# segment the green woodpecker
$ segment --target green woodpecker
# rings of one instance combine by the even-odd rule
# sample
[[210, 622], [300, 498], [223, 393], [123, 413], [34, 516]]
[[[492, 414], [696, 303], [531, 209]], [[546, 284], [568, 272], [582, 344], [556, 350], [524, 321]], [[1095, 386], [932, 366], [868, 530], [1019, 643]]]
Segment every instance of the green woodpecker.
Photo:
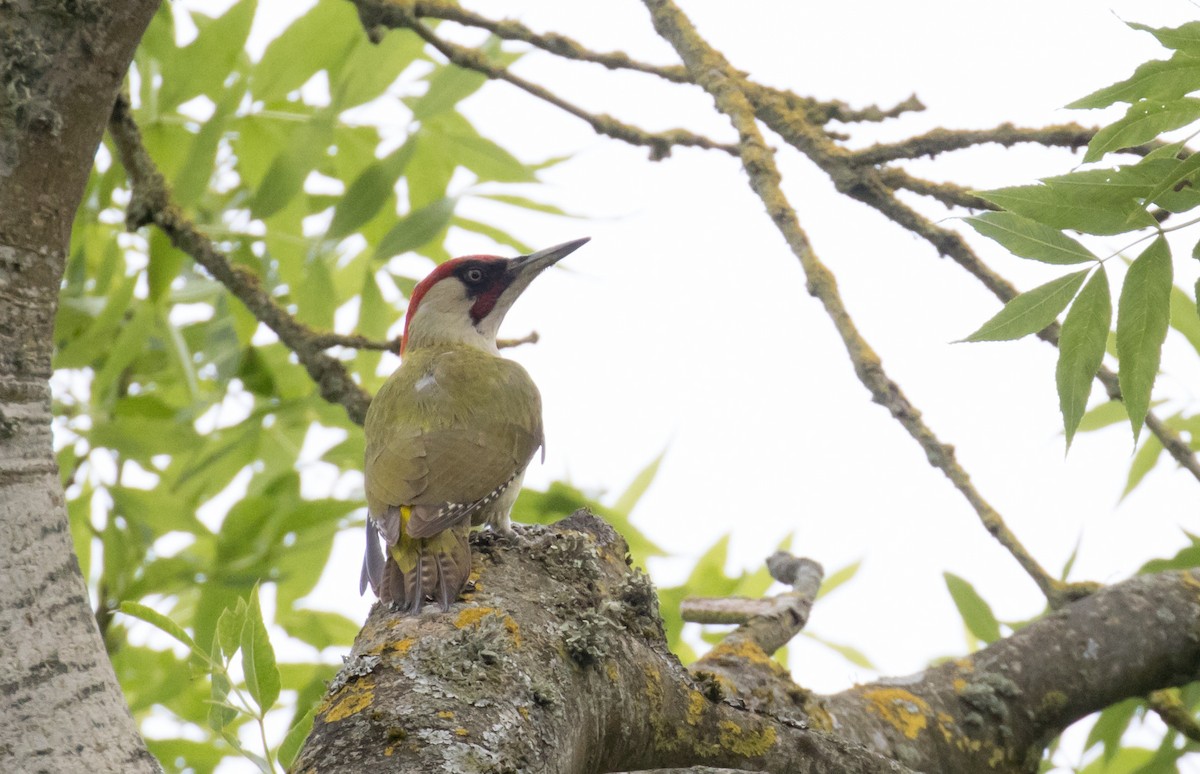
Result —
[[457, 600], [471, 573], [470, 526], [486, 525], [502, 534], [511, 533], [509, 515], [528, 463], [543, 443], [540, 394], [522, 366], [500, 356], [496, 341], [498, 327], [515, 300], [537, 275], [588, 241], [583, 238], [513, 259], [481, 255], [461, 257], [442, 264], [416, 286], [409, 302], [401, 347], [401, 364], [376, 394], [366, 416], [365, 490], [368, 507], [367, 542], [360, 582], [360, 594], [369, 584], [381, 600], [409, 613], [419, 612], [430, 597], [445, 610]]

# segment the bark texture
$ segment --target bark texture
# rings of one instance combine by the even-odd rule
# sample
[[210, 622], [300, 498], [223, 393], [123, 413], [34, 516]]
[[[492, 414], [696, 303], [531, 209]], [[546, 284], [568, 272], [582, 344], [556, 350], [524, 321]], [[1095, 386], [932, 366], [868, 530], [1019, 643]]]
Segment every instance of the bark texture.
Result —
[[51, 440], [50, 376], [55, 314], [71, 226], [108, 114], [137, 44], [158, 3], [153, 0], [60, 0], [49, 2], [13, 0], [0, 6], [0, 237], [0, 545], [0, 718], [0, 769], [7, 772], [152, 771], [159, 769], [144, 747], [108, 660], [73, 551]]
[[405, 617], [377, 604], [319, 709], [314, 729], [294, 767], [295, 772], [556, 772], [582, 774], [698, 764], [772, 771], [841, 773], [902, 772], [904, 768], [853, 743], [810, 730], [802, 720], [753, 712], [726, 696], [716, 680], [693, 677], [666, 648], [654, 591], [645, 574], [628, 566], [625, 542], [601, 519], [581, 511], [551, 527], [520, 527], [516, 541], [502, 541], [487, 533], [474, 535], [476, 580], [474, 592], [448, 612]]
[[1173, 572], [1133, 578], [1078, 601], [979, 652], [911, 676], [858, 686], [826, 697], [799, 688], [745, 625], [687, 670], [666, 650], [654, 591], [642, 573], [626, 565], [624, 542], [602, 521], [582, 511], [551, 527], [525, 527], [515, 542], [476, 534], [476, 589], [448, 612], [405, 617], [376, 604], [347, 661], [318, 709], [316, 725], [293, 769], [298, 772], [548, 772], [576, 774], [694, 766], [780, 772], [1034, 772], [1046, 742], [1072, 722], [1115, 701], [1195, 680], [1200, 666], [1200, 572]]

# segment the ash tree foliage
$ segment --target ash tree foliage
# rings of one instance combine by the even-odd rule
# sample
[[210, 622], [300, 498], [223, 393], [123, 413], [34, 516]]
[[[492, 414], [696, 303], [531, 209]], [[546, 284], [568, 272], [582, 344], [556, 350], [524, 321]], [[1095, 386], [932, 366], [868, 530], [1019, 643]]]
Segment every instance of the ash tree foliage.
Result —
[[[1200, 194], [1196, 181], [1200, 158], [1186, 146], [1200, 128], [1200, 99], [1188, 95], [1200, 88], [1200, 21], [1177, 28], [1153, 28], [1133, 22], [1129, 27], [1152, 35], [1171, 53], [1168, 59], [1145, 62], [1129, 78], [1074, 101], [1068, 107], [1085, 110], [1128, 104], [1126, 115], [1093, 135], [1083, 157], [1084, 168], [1027, 185], [977, 192], [982, 198], [1003, 209], [966, 218], [979, 233], [1000, 243], [1017, 256], [1054, 265], [1085, 266], [1019, 295], [965, 340], [974, 341], [1015, 339], [1043, 331], [1062, 315], [1056, 382], [1068, 447], [1078, 429], [1091, 430], [1127, 417], [1136, 440], [1140, 437], [1169, 327], [1176, 329], [1200, 353], [1200, 323], [1195, 312], [1200, 301], [1200, 282], [1186, 290], [1173, 285], [1173, 250], [1166, 234], [1195, 226]], [[1120, 401], [1087, 411], [1091, 385], [1107, 353], [1117, 358]], [[1130, 474], [1129, 489], [1156, 463], [1164, 448], [1158, 440], [1149, 437], [1139, 452]], [[1114, 312], [1108, 265], [1114, 257], [1129, 264], [1117, 293], [1115, 342], [1110, 338]], [[1126, 245], [1115, 252], [1096, 251], [1068, 233], [1122, 238]], [[1195, 434], [1200, 417], [1182, 411], [1163, 420], [1170, 428]], [[1200, 260], [1200, 242], [1193, 233], [1191, 257]], [[1116, 163], [1114, 157], [1139, 155], [1134, 163]]]
[[[126, 234], [127, 175], [109, 136], [100, 152], [74, 225], [56, 332], [56, 437], [75, 547], [115, 669], [136, 717], [145, 722], [150, 749], [168, 770], [209, 772], [227, 755], [243, 755], [267, 772], [289, 764], [311, 723], [311, 712], [361, 623], [306, 604], [340, 530], [361, 527], [362, 434], [343, 407], [323, 399], [294, 355], [239, 301], [156, 228]], [[338, 355], [362, 387], [373, 394], [388, 373], [379, 366], [385, 351], [395, 349], [405, 298], [421, 275], [390, 260], [406, 252], [446, 261], [445, 239], [453, 228], [482, 234], [509, 252], [533, 249], [499, 227], [461, 214], [462, 203], [476, 198], [562, 217], [566, 213], [535, 198], [538, 171], [556, 160], [526, 165], [480, 133], [455, 108], [485, 83], [485, 76], [433, 60], [414, 34], [397, 34], [373, 45], [347, 3], [322, 2], [286, 28], [255, 62], [243, 51], [257, 3], [239, 0], [217, 19], [163, 3], [141, 43], [129, 79], [134, 118], [179, 207], [301, 322], [317, 331], [353, 330]], [[547, 523], [586, 505], [619, 528], [638, 563], [662, 552], [633, 527], [628, 516], [654, 477], [657, 460], [606, 506], [566, 483], [523, 492], [513, 514], [519, 522]], [[765, 569], [729, 578], [724, 571], [727, 541], [721, 540], [701, 561], [686, 585], [662, 590], [669, 640], [686, 657], [677, 603], [688, 593], [761, 595], [772, 582]], [[400, 134], [376, 124], [362, 106], [399, 98], [413, 122]], [[306, 471], [324, 468], [335, 495], [315, 498], [301, 486]], [[174, 650], [136, 631], [136, 618], [153, 624], [179, 643]], [[266, 624], [277, 646], [310, 654], [305, 660], [276, 660]], [[266, 714], [291, 730], [282, 741], [265, 735]], [[296, 462], [306, 444], [331, 437], [339, 440]], [[271, 590], [273, 617], [263, 618], [258, 589]], [[516, 58], [493, 43], [489, 49], [502, 63]], [[192, 24], [197, 33], [185, 46], [178, 43]], [[180, 731], [162, 735], [164, 717]]]
[[[477, 233], [514, 252], [531, 250], [516, 237], [468, 214], [475, 200], [567, 217], [537, 196], [538, 171], [558, 161], [522, 162], [475, 129], [456, 107], [519, 55], [493, 38], [481, 48], [487, 64], [473, 68], [443, 61], [414, 30], [393, 30], [372, 43], [350, 3], [321, 0], [254, 57], [244, 49], [257, 4], [239, 0], [216, 19], [164, 3], [142, 41], [129, 77], [128, 108], [178, 207], [229, 257], [239, 288], [217, 278], [159, 228], [135, 230], [140, 204], [113, 136], [105, 137], [74, 225], [55, 334], [57, 443], [74, 544], [110, 658], [151, 751], [168, 771], [211, 772], [228, 756], [239, 756], [266, 772], [290, 766], [312, 726], [315, 710], [360, 624], [338, 613], [310, 608], [307, 602], [340, 530], [361, 528], [361, 434], [350, 414], [313, 387], [314, 368], [267, 327], [247, 300], [258, 288], [299, 322], [325, 346], [369, 395], [381, 385], [384, 353], [393, 349], [403, 300], [419, 277], [398, 256], [415, 253], [438, 263], [450, 257], [443, 244], [454, 229]], [[1200, 120], [1200, 22], [1172, 30], [1131, 26], [1154, 35], [1172, 54], [1071, 105], [1081, 109], [1129, 103], [1128, 115], [1088, 137], [1085, 168], [1026, 186], [963, 195], [934, 193], [944, 204], [989, 209], [966, 218], [973, 228], [1021, 257], [1073, 268], [1066, 275], [1015, 297], [967, 341], [1003, 340], [1041, 333], [1060, 345], [1056, 379], [1067, 437], [1128, 419], [1138, 439], [1149, 410], [1163, 342], [1172, 327], [1200, 351], [1197, 289], [1174, 287], [1169, 232], [1191, 225], [1187, 213], [1200, 205], [1200, 163], [1177, 131]], [[1177, 692], [1121, 702], [1102, 711], [1086, 742], [1104, 751], [1085, 772], [1168, 772], [1200, 742], [1195, 720], [1200, 692], [1194, 684]], [[662, 553], [629, 520], [656, 471], [656, 459], [618, 496], [602, 503], [564, 482], [520, 495], [514, 519], [546, 524], [584, 505], [604, 517], [626, 538], [635, 564]], [[668, 644], [686, 662], [697, 656], [682, 638], [684, 597], [763, 596], [772, 582], [766, 569], [730, 577], [724, 538], [701, 558], [684, 585], [658, 590]], [[1029, 623], [1000, 621], [967, 580], [947, 573], [947, 589], [977, 645], [994, 643]], [[1161, 437], [1190, 437], [1176, 459], [1200, 447], [1200, 415], [1184, 410], [1164, 418], [1133, 459], [1128, 486], [1134, 488], [1167, 448]], [[1152, 709], [1172, 721], [1154, 750], [1123, 742], [1129, 725]], [[1088, 410], [1091, 388], [1108, 355], [1119, 365], [1112, 401]], [[1200, 566], [1200, 537], [1176, 556], [1146, 563], [1147, 573]], [[403, 129], [376, 122], [364, 107], [399, 100], [407, 111]], [[1128, 235], [1129, 249], [1107, 255], [1077, 235]], [[305, 490], [305, 473], [320, 470], [332, 483], [324, 497]], [[854, 577], [857, 564], [829, 574], [823, 594]], [[1113, 258], [1129, 262], [1118, 291], [1107, 268]], [[1043, 589], [1068, 595], [1069, 566]], [[854, 647], [826, 642], [857, 665], [870, 663]], [[856, 192], [885, 213], [890, 200]], [[814, 161], [834, 165], [817, 146]], [[1112, 167], [1117, 154], [1137, 161]]]

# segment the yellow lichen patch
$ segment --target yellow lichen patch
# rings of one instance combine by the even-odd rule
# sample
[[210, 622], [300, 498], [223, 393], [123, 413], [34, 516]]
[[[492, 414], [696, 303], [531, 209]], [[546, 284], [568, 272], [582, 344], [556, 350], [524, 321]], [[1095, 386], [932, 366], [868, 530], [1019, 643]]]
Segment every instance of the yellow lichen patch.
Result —
[[757, 644], [746, 638], [734, 638], [732, 642], [727, 639], [718, 644], [707, 654], [706, 658], [715, 659], [728, 656], [744, 660], [751, 663], [769, 666], [775, 663], [769, 657]]
[[458, 614], [454, 621], [454, 627], [461, 629], [476, 624], [485, 617], [495, 614], [500, 614], [497, 609], [489, 607], [474, 607], [465, 609]]
[[461, 737], [469, 736], [469, 731], [463, 727], [459, 727], [454, 730], [455, 734]]
[[688, 724], [692, 726], [698, 725], [709, 703], [699, 691], [693, 689], [689, 691], [688, 700], [688, 707], [686, 719]]
[[518, 707], [518, 711], [524, 720], [528, 721], [530, 718], [530, 713], [527, 707], [523, 706]]
[[956, 694], [961, 694], [967, 686], [967, 682], [963, 677], [958, 677], [953, 680], [952, 685]]
[[974, 672], [974, 665], [973, 661], [967, 658], [960, 658], [953, 661], [954, 666], [964, 673], [970, 673]]
[[901, 688], [887, 687], [872, 689], [863, 693], [869, 711], [877, 714], [909, 739], [915, 739], [919, 733], [927, 727], [927, 716], [930, 712], [930, 707], [923, 699]]
[[446, 720], [453, 719], [455, 716], [454, 712], [444, 710], [436, 713], [437, 717]]
[[500, 617], [505, 628], [513, 638], [514, 647], [521, 647], [521, 638], [518, 624], [513, 618], [492, 607], [473, 607], [462, 610], [453, 622], [455, 627], [461, 629], [478, 624], [485, 618], [492, 615]]
[[741, 756], [754, 757], [764, 755], [777, 741], [776, 733], [774, 728], [764, 724], [758, 729], [747, 729], [743, 728], [733, 721], [725, 720], [718, 723], [719, 735], [719, 743], [723, 748]]
[[1043, 713], [1050, 714], [1059, 712], [1067, 706], [1068, 702], [1068, 697], [1063, 691], [1048, 691], [1042, 699], [1040, 708]]
[[516, 621], [511, 616], [505, 615], [503, 624], [513, 639], [514, 647], [518, 648], [521, 647], [521, 637], [519, 627]]
[[384, 753], [386, 757], [391, 757], [394, 753], [394, 747], [390, 745], [385, 747]]
[[615, 662], [611, 660], [606, 663], [606, 670], [609, 681], [615, 683], [619, 681], [619, 671]]
[[406, 637], [390, 644], [390, 649], [398, 656], [404, 656], [412, 646], [416, 643], [417, 639], [414, 637]]
[[988, 761], [988, 766], [991, 768], [995, 768], [1005, 761], [1006, 757], [1005, 751], [999, 747], [994, 747]]
[[825, 732], [832, 732], [834, 727], [833, 722], [833, 717], [822, 703], [817, 701], [809, 700], [805, 702], [804, 709], [805, 714], [811, 727], [817, 730]]
[[374, 683], [370, 678], [364, 677], [349, 685], [326, 701], [325, 705], [319, 711], [326, 723], [337, 722], [357, 713], [369, 707], [374, 697]]
[[945, 712], [938, 712], [936, 716], [938, 727], [942, 734], [945, 742], [949, 743], [952, 737], [952, 733], [951, 729], [956, 726], [956, 721], [952, 716]]

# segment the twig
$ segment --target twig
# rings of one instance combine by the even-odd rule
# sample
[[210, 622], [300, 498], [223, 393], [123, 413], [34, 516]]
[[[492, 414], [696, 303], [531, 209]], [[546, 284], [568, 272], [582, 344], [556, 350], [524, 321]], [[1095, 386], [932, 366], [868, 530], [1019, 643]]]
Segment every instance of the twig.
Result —
[[[729, 117], [739, 134], [739, 152], [753, 189], [804, 268], [809, 292], [820, 300], [842, 339], [859, 378], [876, 402], [887, 408], [921, 446], [931, 464], [941, 470], [968, 501], [987, 529], [1014, 557], [1054, 605], [1066, 601], [1065, 585], [1046, 572], [1005, 524], [999, 513], [982, 497], [956, 459], [953, 448], [939, 440], [895, 382], [884, 371], [881, 360], [858, 331], [838, 291], [833, 273], [819, 260], [780, 186], [780, 173], [757, 125], [755, 111], [744, 92], [742, 79], [723, 57], [703, 40], [682, 12], [669, 0], [645, 0], [658, 33], [675, 47], [694, 79], [712, 95], [718, 109]], [[805, 145], [821, 143], [818, 130], [793, 113], [789, 126]]]
[[290, 315], [272, 299], [257, 277], [242, 267], [234, 266], [184, 214], [172, 200], [168, 185], [144, 147], [139, 129], [134, 121], [127, 96], [123, 95], [116, 100], [109, 123], [109, 128], [122, 163], [129, 175], [132, 192], [126, 220], [128, 229], [133, 230], [150, 223], [157, 225], [168, 237], [174, 246], [190, 256], [245, 305], [259, 321], [271, 328], [283, 343], [292, 350], [319, 388], [322, 397], [345, 408], [351, 420], [361, 425], [371, 398], [352, 378], [341, 362], [323, 352], [319, 335]]
[[1147, 698], [1147, 705], [1152, 710], [1170, 727], [1194, 742], [1200, 742], [1200, 727], [1192, 713], [1181, 700], [1179, 690], [1175, 688], [1153, 691]]
[[[673, 83], [692, 84], [685, 67], [677, 65], [655, 65], [635, 60], [623, 51], [599, 52], [589, 49], [577, 41], [559, 33], [538, 33], [520, 22], [510, 19], [496, 20], [481, 15], [444, 0], [409, 0], [407, 6], [412, 15], [419, 18], [434, 18], [484, 30], [502, 39], [526, 43], [548, 53], [570, 60], [598, 64], [610, 70], [626, 70], [653, 75]], [[924, 105], [913, 95], [889, 109], [873, 105], [855, 109], [840, 100], [823, 101], [764, 86], [757, 87], [771, 92], [788, 95], [802, 104], [813, 122], [822, 124], [832, 121], [843, 123], [880, 122], [909, 112], [925, 110]], [[364, 23], [370, 26], [383, 23], [379, 16], [379, 4], [372, 2], [370, 16], [364, 15]], [[367, 0], [358, 3], [361, 14], [368, 5]]]
[[[573, 60], [599, 64], [611, 70], [625, 69], [654, 75], [674, 83], [690, 83], [685, 68], [681, 66], [660, 66], [636, 61], [623, 52], [596, 52], [588, 49], [578, 42], [566, 36], [556, 33], [537, 33], [520, 22], [512, 20], [493, 20], [444, 0], [416, 0], [407, 4], [412, 15], [419, 18], [435, 18], [485, 30], [502, 39], [527, 43], [554, 55]], [[370, 7], [374, 11], [379, 7], [377, 3], [358, 2], [361, 14], [364, 7]]]
[[954, 130], [939, 128], [897, 143], [882, 143], [851, 153], [853, 163], [875, 165], [903, 159], [914, 159], [924, 157], [933, 157], [942, 153], [969, 148], [985, 144], [997, 144], [1007, 147], [1027, 143], [1039, 144], [1049, 147], [1064, 147], [1075, 149], [1086, 146], [1095, 134], [1098, 128], [1087, 128], [1075, 123], [1038, 128], [1023, 128], [1007, 122], [997, 127], [983, 130]]
[[959, 207], [977, 210], [985, 210], [996, 209], [995, 205], [971, 193], [972, 188], [948, 182], [935, 182], [916, 177], [902, 169], [888, 166], [878, 169], [879, 179], [891, 190], [907, 190], [937, 200], [947, 207]]
[[596, 133], [639, 146], [650, 147], [650, 160], [661, 160], [668, 157], [675, 146], [684, 146], [723, 151], [736, 156], [736, 148], [681, 129], [652, 133], [622, 122], [608, 115], [591, 113], [563, 99], [547, 89], [512, 73], [506, 68], [491, 62], [477, 50], [446, 41], [422, 23], [416, 14], [416, 4], [399, 2], [382, 3], [377, 0], [354, 0], [364, 25], [371, 37], [378, 38], [378, 27], [411, 29], [455, 65], [481, 73], [490, 79], [502, 80], [588, 123]]
[[723, 640], [727, 648], [736, 651], [741, 643], [751, 643], [768, 655], [774, 653], [799, 633], [806, 624], [823, 578], [823, 568], [815, 561], [805, 558], [798, 558], [783, 552], [777, 552], [766, 561], [774, 579], [792, 586], [792, 590], [768, 599], [725, 598], [721, 599], [686, 598], [681, 605], [681, 614], [684, 620], [706, 623], [740, 623], [739, 628], [728, 634]]

